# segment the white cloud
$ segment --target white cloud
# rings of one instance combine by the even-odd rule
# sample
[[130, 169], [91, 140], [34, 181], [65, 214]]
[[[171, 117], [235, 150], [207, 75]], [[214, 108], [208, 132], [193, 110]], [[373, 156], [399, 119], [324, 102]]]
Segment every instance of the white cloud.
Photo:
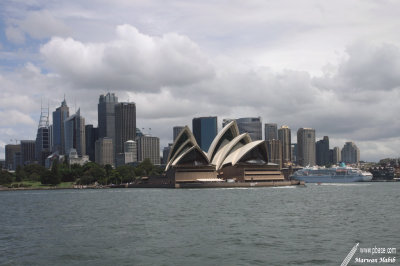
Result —
[[53, 38], [40, 49], [48, 66], [65, 78], [84, 88], [110, 88], [138, 91], [159, 91], [161, 86], [192, 84], [208, 78], [212, 78], [214, 73], [207, 57], [203, 54], [198, 46], [186, 37], [174, 33], [166, 34], [161, 37], [154, 37], [142, 34], [135, 27], [128, 25], [121, 25], [116, 28], [117, 40], [106, 43], [84, 43], [71, 39]]
[[0, 113], [0, 127], [11, 126], [22, 125], [26, 125], [30, 126], [35, 124], [35, 121], [28, 115], [19, 111], [15, 110], [1, 110]]
[[25, 37], [23, 32], [17, 27], [9, 26], [11, 27], [7, 27], [5, 31], [7, 39], [11, 42], [17, 44], [21, 44], [25, 42]]
[[32, 37], [36, 39], [40, 39], [47, 38], [53, 36], [63, 36], [69, 33], [70, 29], [60, 20], [56, 18], [47, 10], [42, 10], [38, 11], [32, 11], [28, 13], [26, 19], [22, 20], [23, 21], [18, 22], [20, 29], [28, 34]]

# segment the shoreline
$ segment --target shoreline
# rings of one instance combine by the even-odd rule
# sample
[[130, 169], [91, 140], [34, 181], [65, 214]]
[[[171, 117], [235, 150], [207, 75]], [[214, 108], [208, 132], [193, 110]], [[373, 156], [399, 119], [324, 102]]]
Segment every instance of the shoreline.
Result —
[[[0, 186], [0, 191], [18, 191], [41, 190], [69, 190], [74, 189], [78, 190], [83, 189], [102, 189], [125, 188], [171, 188], [175, 189], [196, 188], [230, 188], [245, 187], [249, 188], [256, 187], [267, 187], [290, 186], [306, 186], [307, 183], [294, 180], [286, 180], [284, 181], [258, 182], [244, 182], [230, 183], [226, 182], [216, 183], [188, 183], [166, 184], [130, 184], [110, 185], [102, 186], [80, 185], [76, 185], [69, 187], [8, 187]], [[374, 180], [366, 182], [353, 182], [356, 183], [379, 183], [384, 182], [393, 183], [400, 182], [397, 180]]]

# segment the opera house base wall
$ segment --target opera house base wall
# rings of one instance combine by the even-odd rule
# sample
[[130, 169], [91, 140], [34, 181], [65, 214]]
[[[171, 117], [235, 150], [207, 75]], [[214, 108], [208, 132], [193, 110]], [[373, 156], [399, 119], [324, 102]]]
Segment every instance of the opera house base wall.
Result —
[[285, 180], [284, 176], [280, 170], [278, 165], [266, 165], [262, 166], [258, 165], [245, 165], [240, 164], [233, 166], [227, 166], [223, 168], [218, 177], [227, 180], [232, 179], [238, 182], [252, 182], [273, 181], [283, 181]]
[[188, 168], [182, 167], [169, 169], [166, 174], [168, 178], [172, 179], [176, 183], [198, 182], [199, 179], [216, 179], [217, 177], [217, 173], [213, 167], [209, 166], [203, 166], [205, 167]]

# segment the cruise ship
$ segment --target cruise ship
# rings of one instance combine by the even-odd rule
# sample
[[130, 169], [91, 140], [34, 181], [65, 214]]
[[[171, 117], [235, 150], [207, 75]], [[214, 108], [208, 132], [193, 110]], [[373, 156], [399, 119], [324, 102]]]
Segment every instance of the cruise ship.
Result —
[[307, 183], [339, 183], [360, 182], [371, 181], [373, 177], [371, 173], [360, 170], [360, 169], [349, 167], [343, 164], [339, 166], [335, 166], [330, 168], [318, 167], [317, 166], [311, 167], [306, 167], [302, 169], [295, 172], [291, 177], [296, 180], [303, 181]]

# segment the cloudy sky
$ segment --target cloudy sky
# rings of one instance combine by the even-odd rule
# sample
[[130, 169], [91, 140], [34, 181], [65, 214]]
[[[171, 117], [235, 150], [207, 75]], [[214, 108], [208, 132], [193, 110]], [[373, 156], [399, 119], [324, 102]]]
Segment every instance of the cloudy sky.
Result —
[[116, 93], [120, 101], [134, 101], [137, 106], [137, 123], [145, 132], [160, 137], [162, 147], [172, 140], [172, 127], [176, 125], [191, 125], [192, 117], [217, 115], [220, 128], [223, 118], [260, 116], [264, 122], [291, 126], [294, 143], [297, 129], [301, 127], [315, 127], [318, 140], [328, 134], [332, 146], [343, 146], [345, 141], [353, 141], [360, 147], [362, 160], [375, 161], [387, 157], [399, 157], [400, 145], [399, 101], [400, 97], [400, 0], [364, 0], [313, 1], [301, 0], [200, 1], [84, 0], [1, 0], [0, 5], [0, 158], [4, 158], [4, 145], [23, 139], [35, 139], [42, 101], [44, 105], [49, 104], [51, 113], [59, 105], [65, 95], [72, 112], [80, 107], [87, 124], [97, 125], [97, 104], [99, 95], [109, 91]]

